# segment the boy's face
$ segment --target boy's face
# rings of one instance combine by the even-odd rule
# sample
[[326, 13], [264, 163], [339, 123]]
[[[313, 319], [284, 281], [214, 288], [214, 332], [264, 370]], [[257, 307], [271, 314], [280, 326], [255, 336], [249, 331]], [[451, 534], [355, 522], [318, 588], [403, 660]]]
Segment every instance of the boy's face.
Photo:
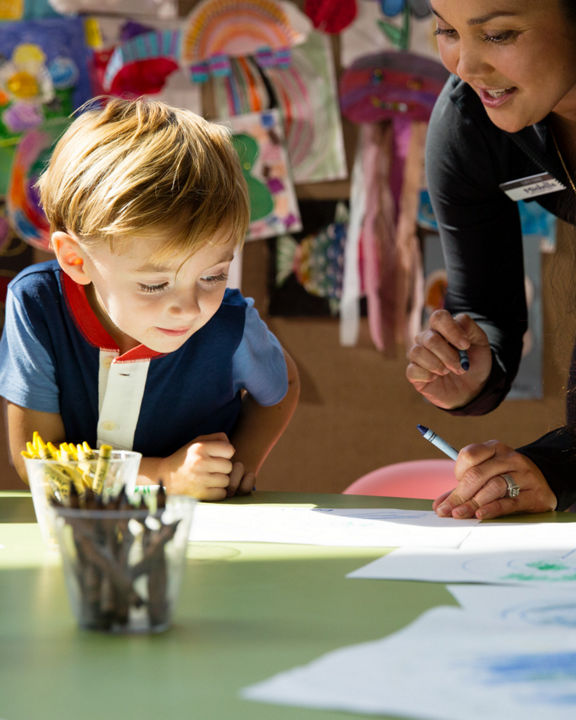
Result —
[[176, 350], [211, 319], [220, 306], [224, 295], [230, 264], [233, 258], [234, 246], [232, 242], [207, 244], [188, 257], [171, 257], [160, 262], [151, 260], [163, 242], [161, 236], [131, 238], [128, 250], [113, 253], [106, 244], [90, 247], [83, 246], [83, 270], [91, 282], [87, 289], [87, 295], [92, 307], [105, 327], [118, 343], [122, 353], [140, 344], [160, 353], [168, 353]]

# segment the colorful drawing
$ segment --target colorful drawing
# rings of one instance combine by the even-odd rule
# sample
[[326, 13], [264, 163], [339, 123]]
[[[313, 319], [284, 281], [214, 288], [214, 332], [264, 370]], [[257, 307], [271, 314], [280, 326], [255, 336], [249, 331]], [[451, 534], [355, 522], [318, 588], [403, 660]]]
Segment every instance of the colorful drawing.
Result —
[[[248, 181], [251, 194], [252, 217], [248, 239], [265, 238], [301, 229], [300, 215], [290, 172], [280, 117], [277, 111], [262, 112], [228, 118], [226, 122], [231, 128]], [[262, 214], [268, 206], [269, 212]]]
[[179, 68], [179, 60], [181, 32], [176, 30], [160, 30], [141, 33], [118, 45], [111, 54], [104, 73], [103, 86], [105, 91], [121, 97], [137, 97], [144, 94], [155, 94], [161, 91], [169, 75]]
[[16, 144], [23, 132], [38, 127], [53, 118], [65, 117], [91, 96], [91, 88], [88, 70], [88, 51], [84, 41], [84, 22], [78, 18], [47, 18], [43, 20], [0, 23], [0, 53], [7, 59], [0, 68], [0, 141], [4, 144]]
[[290, 235], [281, 235], [276, 242], [276, 285], [281, 286], [292, 273], [298, 281], [309, 294], [328, 299], [331, 314], [336, 315], [338, 312], [342, 289], [344, 265], [344, 249], [348, 220], [348, 211], [344, 203], [338, 203], [335, 217], [333, 222], [316, 234], [306, 236], [299, 242]]
[[295, 183], [328, 181], [345, 178], [347, 173], [341, 118], [339, 109], [333, 59], [329, 39], [318, 32], [311, 32], [307, 40], [292, 49], [292, 61], [289, 67], [263, 67], [256, 58], [230, 58], [230, 74], [213, 80], [215, 106], [220, 117], [226, 117], [269, 109], [275, 107], [279, 109], [283, 120], [288, 154]]
[[272, 0], [201, 0], [188, 17], [182, 35], [181, 58], [182, 65], [190, 68], [193, 80], [204, 81], [214, 69], [217, 74], [228, 74], [227, 57], [257, 55], [268, 65], [287, 65], [290, 61], [290, 48], [304, 40], [310, 29], [308, 18], [290, 3], [276, 2]]
[[448, 76], [447, 71], [439, 61], [409, 52], [392, 51], [371, 54], [360, 57], [351, 66], [345, 70], [340, 80], [340, 103], [343, 115], [354, 123], [372, 123], [401, 116], [408, 119], [427, 121], [437, 98]]
[[414, 14], [415, 2], [408, 8], [403, 0], [398, 1], [399, 14], [394, 16], [384, 14], [379, 2], [363, 0], [359, 3], [358, 14], [354, 22], [342, 31], [339, 37], [341, 65], [345, 68], [350, 66], [355, 60], [368, 52], [374, 52], [394, 50], [407, 50], [415, 54], [438, 59], [438, 52], [435, 34], [435, 20], [429, 15], [424, 16], [424, 10], [429, 11], [427, 0], [418, 0], [418, 5], [423, 7], [422, 13]]
[[306, 0], [304, 8], [305, 13], [310, 17], [315, 28], [323, 32], [331, 34], [336, 34], [352, 23], [357, 14], [357, 4], [356, 0]]
[[19, 237], [29, 244], [43, 250], [49, 250], [50, 230], [48, 222], [39, 204], [35, 183], [46, 162], [55, 141], [68, 123], [66, 118], [39, 129], [30, 131], [22, 137], [14, 156], [7, 196], [7, 208], [10, 224]]

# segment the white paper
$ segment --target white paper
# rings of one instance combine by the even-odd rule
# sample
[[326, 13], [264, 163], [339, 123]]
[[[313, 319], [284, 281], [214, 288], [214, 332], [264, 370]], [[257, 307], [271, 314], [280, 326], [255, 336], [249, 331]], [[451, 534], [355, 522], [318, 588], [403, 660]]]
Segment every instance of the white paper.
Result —
[[392, 714], [432, 720], [549, 720], [573, 720], [576, 709], [576, 651], [573, 635], [560, 626], [533, 627], [529, 633], [526, 628], [503, 622], [492, 621], [461, 609], [441, 607], [427, 612], [408, 627], [387, 638], [336, 650], [305, 666], [289, 670], [243, 690], [243, 698], [265, 702], [373, 714]]
[[445, 548], [456, 548], [479, 521], [475, 520], [462, 521], [449, 518], [440, 518], [432, 511], [409, 510], [380, 508], [346, 509], [291, 507], [273, 505], [231, 505], [199, 503], [196, 509], [190, 537], [194, 541], [264, 542], [356, 547], [378, 547], [423, 546]]
[[487, 617], [491, 620], [504, 621], [509, 624], [522, 625], [528, 632], [534, 627], [562, 627], [568, 630], [576, 629], [576, 598], [573, 594], [559, 593], [554, 589], [535, 587], [476, 585], [449, 585], [447, 588], [463, 608], [474, 613], [476, 618]]
[[491, 522], [480, 524], [472, 529], [460, 547], [461, 550], [517, 549], [521, 550], [553, 548], [551, 549], [572, 547], [576, 542], [576, 524], [571, 522], [543, 523], [532, 522], [526, 523], [504, 523]]
[[552, 586], [557, 590], [563, 589], [576, 590], [576, 549], [571, 547], [562, 549], [480, 551], [467, 551], [438, 548], [400, 548], [349, 574], [349, 578], [395, 579], [437, 582], [469, 582], [548, 587]]

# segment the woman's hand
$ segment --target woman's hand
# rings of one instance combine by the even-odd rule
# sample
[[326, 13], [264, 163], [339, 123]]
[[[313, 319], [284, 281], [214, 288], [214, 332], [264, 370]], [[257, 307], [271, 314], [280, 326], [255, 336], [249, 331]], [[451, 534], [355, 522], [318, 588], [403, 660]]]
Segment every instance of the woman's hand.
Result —
[[[492, 440], [484, 443], [470, 445], [460, 450], [455, 466], [455, 474], [458, 481], [456, 488], [449, 493], [445, 493], [434, 501], [433, 508], [439, 516], [465, 519], [474, 517], [483, 520], [516, 513], [539, 513], [554, 510], [557, 505], [557, 500], [540, 470], [531, 460], [499, 441]], [[508, 484], [503, 476], [506, 475], [519, 487], [520, 491], [516, 497], [508, 497]]]
[[[492, 364], [492, 356], [486, 333], [470, 318], [464, 314], [452, 316], [447, 310], [436, 310], [430, 317], [429, 326], [415, 337], [414, 344], [407, 353], [408, 365], [406, 369], [406, 377], [416, 390], [437, 407], [448, 409], [464, 406], [479, 394], [490, 373]], [[470, 366], [468, 370], [461, 369], [458, 349], [467, 350]]]

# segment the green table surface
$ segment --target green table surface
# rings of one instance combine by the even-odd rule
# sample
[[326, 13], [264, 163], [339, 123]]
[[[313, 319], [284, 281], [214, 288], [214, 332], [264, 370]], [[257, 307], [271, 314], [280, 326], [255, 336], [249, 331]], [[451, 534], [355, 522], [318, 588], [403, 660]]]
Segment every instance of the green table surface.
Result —
[[[69, 608], [59, 555], [43, 547], [28, 493], [3, 492], [0, 501], [0, 720], [137, 720], [193, 718], [197, 720], [313, 720], [367, 718], [363, 715], [264, 704], [241, 699], [239, 690], [340, 647], [381, 638], [409, 624], [430, 607], [456, 603], [442, 583], [346, 579], [347, 573], [386, 553], [382, 548], [345, 548], [259, 543], [190, 543], [182, 588], [172, 628], [157, 635], [109, 635], [79, 630]], [[431, 501], [344, 495], [257, 492], [248, 498], [231, 499], [231, 503], [313, 504], [324, 507], [389, 507], [431, 509]], [[529, 518], [535, 522], [575, 520], [574, 515], [550, 513]]]

